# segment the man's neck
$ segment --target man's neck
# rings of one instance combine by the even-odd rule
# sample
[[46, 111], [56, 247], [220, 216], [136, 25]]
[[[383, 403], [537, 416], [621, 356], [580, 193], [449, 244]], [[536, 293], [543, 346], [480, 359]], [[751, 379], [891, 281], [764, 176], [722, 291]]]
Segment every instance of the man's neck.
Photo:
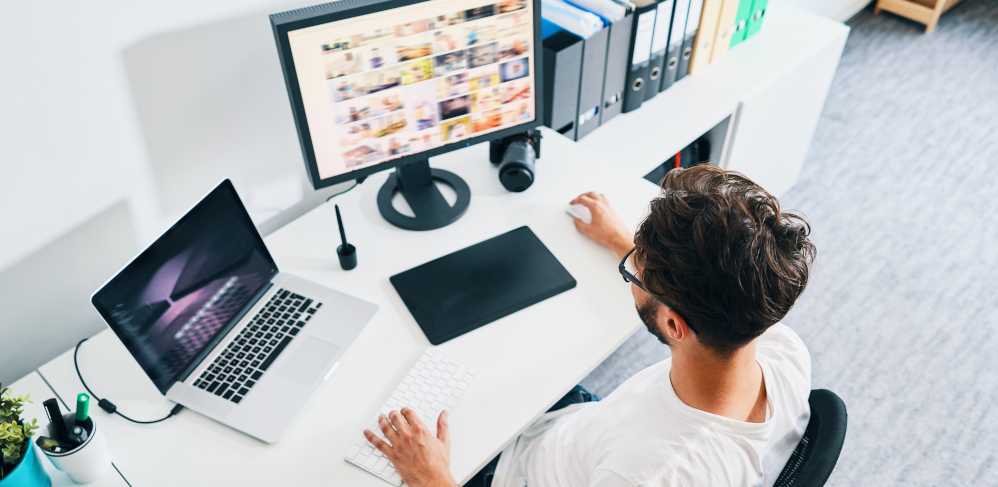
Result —
[[674, 349], [670, 377], [675, 392], [682, 401], [693, 408], [740, 421], [760, 423], [765, 421], [767, 400], [764, 379], [761, 369], [755, 358], [756, 347], [754, 341], [728, 357], [721, 358], [703, 349]]

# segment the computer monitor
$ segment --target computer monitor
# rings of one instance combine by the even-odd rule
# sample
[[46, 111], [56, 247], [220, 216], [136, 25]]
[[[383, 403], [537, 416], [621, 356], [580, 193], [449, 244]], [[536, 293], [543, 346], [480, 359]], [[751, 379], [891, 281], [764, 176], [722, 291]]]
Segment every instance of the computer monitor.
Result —
[[[428, 167], [430, 157], [486, 141], [521, 133], [541, 125], [540, 60], [540, 0], [347, 0], [270, 15], [309, 179], [316, 189], [364, 177], [377, 171], [399, 167], [380, 190], [377, 201], [382, 215], [392, 224], [417, 231], [438, 228], [457, 220], [467, 208], [471, 192], [461, 178], [449, 172]], [[454, 187], [458, 201], [450, 206], [434, 184], [435, 179]], [[403, 216], [391, 204], [397, 191], [403, 195], [416, 217]]]

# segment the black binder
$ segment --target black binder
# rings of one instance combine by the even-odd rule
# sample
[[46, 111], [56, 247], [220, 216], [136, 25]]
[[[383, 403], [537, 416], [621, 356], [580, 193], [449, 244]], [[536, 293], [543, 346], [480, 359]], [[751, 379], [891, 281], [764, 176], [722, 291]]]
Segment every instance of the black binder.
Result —
[[645, 90], [644, 101], [649, 100], [658, 94], [664, 73], [670, 26], [675, 3], [675, 0], [660, 0], [657, 6], [656, 22], [651, 49], [651, 57], [648, 84]]
[[659, 91], [664, 91], [673, 85], [677, 78], [677, 74], [682, 53], [682, 46], [684, 38], [686, 19], [690, 4], [690, 0], [675, 0], [675, 3], [668, 44], [667, 51], [664, 63], [664, 72], [659, 89]]
[[678, 81], [688, 74], [690, 61], [692, 54], [702, 11], [703, 0], [691, 0], [689, 12], [687, 18], [682, 50], [682, 54], [679, 65], [676, 80]]
[[573, 140], [579, 140], [600, 126], [599, 112], [601, 107], [606, 66], [607, 49], [610, 27], [605, 28], [583, 40], [583, 55], [582, 53], [579, 93], [576, 121], [577, 126], [576, 135]]
[[650, 66], [651, 45], [653, 38], [657, 2], [653, 0], [638, 0], [633, 2], [636, 6], [632, 30], [628, 60], [630, 64], [627, 73], [623, 112], [627, 113], [640, 107], [644, 99], [644, 89], [647, 83]]
[[565, 30], [560, 30], [542, 41], [543, 49], [543, 85], [544, 121], [547, 126], [576, 141], [576, 119], [578, 111], [581, 67], [583, 55], [583, 39]]
[[390, 277], [390, 281], [432, 345], [438, 345], [575, 287], [576, 281], [551, 252], [528, 227], [524, 226], [421, 265]]
[[630, 45], [630, 39], [633, 26], [634, 17], [633, 13], [628, 13], [624, 18], [610, 25], [609, 30], [602, 99], [603, 103], [600, 115], [600, 126], [622, 112], [625, 86], [626, 86], [629, 63], [628, 56]]

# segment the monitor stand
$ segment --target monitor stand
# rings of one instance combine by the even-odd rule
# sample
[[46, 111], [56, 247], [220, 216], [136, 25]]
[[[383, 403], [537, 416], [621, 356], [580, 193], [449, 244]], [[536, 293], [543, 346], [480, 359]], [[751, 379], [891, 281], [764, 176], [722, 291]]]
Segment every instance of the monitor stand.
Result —
[[[470, 204], [471, 192], [464, 180], [455, 174], [441, 169], [430, 168], [428, 159], [423, 159], [399, 167], [391, 174], [378, 193], [377, 201], [380, 213], [389, 223], [407, 230], [423, 231], [441, 228], [458, 220], [465, 212]], [[416, 217], [404, 215], [394, 208], [392, 201], [397, 191], [401, 193]], [[436, 186], [435, 180], [448, 185], [456, 192], [457, 199], [453, 207], [449, 204]]]

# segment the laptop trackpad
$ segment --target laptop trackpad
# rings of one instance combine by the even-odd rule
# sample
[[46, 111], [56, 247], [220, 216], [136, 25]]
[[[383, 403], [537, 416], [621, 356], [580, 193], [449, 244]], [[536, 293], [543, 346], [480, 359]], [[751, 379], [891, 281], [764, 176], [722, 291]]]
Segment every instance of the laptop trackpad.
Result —
[[292, 351], [293, 355], [287, 360], [282, 368], [278, 371], [278, 375], [304, 386], [311, 386], [331, 361], [335, 355], [339, 351], [339, 347], [306, 335], [303, 343]]

